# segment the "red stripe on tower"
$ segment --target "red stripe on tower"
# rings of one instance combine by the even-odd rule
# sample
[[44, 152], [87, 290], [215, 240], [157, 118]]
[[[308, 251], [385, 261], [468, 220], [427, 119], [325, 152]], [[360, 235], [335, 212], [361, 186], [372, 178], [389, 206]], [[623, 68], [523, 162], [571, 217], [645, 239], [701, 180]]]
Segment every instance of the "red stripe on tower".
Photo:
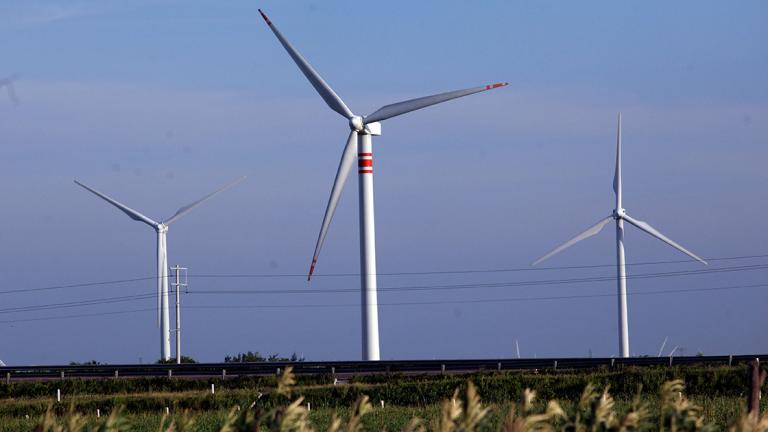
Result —
[[358, 153], [358, 155], [359, 157], [372, 156], [372, 153]]
[[358, 171], [360, 172], [358, 173], [371, 173], [372, 175], [373, 171], [372, 169], [363, 169]]
[[361, 167], [372, 167], [373, 163], [372, 159], [361, 159], [360, 161], [359, 159], [358, 166]]

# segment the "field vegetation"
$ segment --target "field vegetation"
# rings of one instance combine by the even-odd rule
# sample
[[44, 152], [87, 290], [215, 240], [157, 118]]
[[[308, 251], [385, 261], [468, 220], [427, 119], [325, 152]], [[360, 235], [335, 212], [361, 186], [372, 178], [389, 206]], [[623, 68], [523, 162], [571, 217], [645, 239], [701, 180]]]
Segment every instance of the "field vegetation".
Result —
[[[71, 379], [38, 383], [21, 382], [0, 386], [0, 431], [174, 431], [253, 431], [258, 430], [335, 431], [381, 430], [428, 431], [585, 431], [636, 430], [707, 431], [711, 430], [768, 431], [768, 417], [750, 421], [744, 416], [747, 388], [747, 369], [739, 367], [719, 368], [651, 368], [614, 370], [507, 373], [483, 373], [459, 376], [355, 376], [348, 384], [334, 385], [330, 376], [296, 377], [287, 369], [281, 377], [235, 378], [225, 380], [147, 379], [114, 379], [95, 381]], [[63, 401], [55, 404], [56, 389], [62, 389]], [[215, 394], [210, 393], [211, 383], [215, 385]]]

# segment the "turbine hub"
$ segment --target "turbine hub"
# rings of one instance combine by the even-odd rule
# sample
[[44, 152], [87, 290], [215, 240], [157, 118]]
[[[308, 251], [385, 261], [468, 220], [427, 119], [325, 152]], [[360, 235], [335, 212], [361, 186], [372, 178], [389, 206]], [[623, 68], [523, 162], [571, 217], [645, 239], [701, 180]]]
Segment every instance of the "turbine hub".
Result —
[[360, 132], [364, 130], [364, 126], [363, 118], [359, 116], [353, 116], [349, 121], [350, 128], [355, 131]]
[[159, 233], [167, 233], [168, 231], [168, 226], [162, 223], [161, 223], [156, 228]]
[[613, 218], [617, 220], [619, 219], [623, 219], [626, 213], [625, 209], [621, 208], [619, 209], [614, 209], [613, 212]]

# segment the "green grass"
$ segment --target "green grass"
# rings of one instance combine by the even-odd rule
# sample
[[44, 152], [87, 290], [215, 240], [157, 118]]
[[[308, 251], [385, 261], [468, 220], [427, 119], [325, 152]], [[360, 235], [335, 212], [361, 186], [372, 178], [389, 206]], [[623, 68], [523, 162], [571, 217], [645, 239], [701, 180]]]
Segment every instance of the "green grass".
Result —
[[[91, 425], [100, 422], [95, 418], [96, 408], [101, 409], [102, 417], [121, 406], [134, 431], [157, 431], [167, 406], [174, 417], [186, 411], [194, 420], [196, 431], [219, 431], [232, 407], [239, 406], [244, 409], [258, 399], [257, 407], [264, 412], [285, 406], [301, 395], [313, 406], [309, 418], [316, 431], [326, 430], [334, 413], [343, 417], [350, 415], [350, 407], [363, 395], [369, 396], [374, 409], [363, 418], [364, 430], [401, 431], [415, 417], [421, 418], [427, 426], [441, 414], [441, 402], [451, 398], [455, 389], [465, 392], [468, 380], [474, 382], [482, 399], [491, 409], [479, 431], [499, 431], [512, 402], [518, 403], [525, 388], [534, 388], [538, 394], [538, 410], [543, 411], [546, 400], [558, 399], [565, 412], [574, 413], [579, 399], [587, 383], [592, 383], [599, 389], [609, 386], [619, 412], [626, 412], [640, 385], [644, 390], [642, 399], [658, 412], [660, 405], [659, 390], [663, 383], [674, 378], [683, 378], [686, 382], [685, 393], [691, 401], [700, 406], [707, 421], [724, 430], [743, 414], [746, 402], [747, 369], [742, 367], [727, 368], [679, 367], [675, 368], [628, 368], [617, 370], [480, 373], [466, 375], [376, 376], [356, 377], [347, 385], [332, 386], [328, 377], [299, 378], [297, 384], [290, 387], [292, 397], [276, 395], [277, 379], [273, 377], [197, 381], [172, 379], [82, 381], [74, 379], [41, 383], [16, 383], [0, 389], [0, 432], [32, 431], [50, 405], [58, 416], [63, 416], [71, 409], [85, 415]], [[58, 404], [54, 402], [55, 388], [62, 388], [63, 402]], [[216, 395], [209, 394], [211, 381], [216, 383]], [[766, 397], [761, 403], [764, 411], [768, 402]], [[385, 400], [385, 407], [381, 408], [379, 400]]]
[[[420, 406], [401, 406], [387, 405], [382, 409], [377, 401], [373, 401], [374, 410], [363, 419], [364, 430], [389, 431], [401, 431], [413, 417], [418, 417], [429, 423], [439, 414], [440, 407], [437, 403]], [[735, 419], [739, 417], [745, 408], [745, 399], [729, 396], [703, 396], [690, 398], [702, 408], [706, 419], [724, 431]], [[230, 408], [221, 408], [212, 410], [190, 411], [195, 421], [193, 430], [202, 432], [219, 431]], [[157, 431], [163, 416], [164, 408], [147, 411], [128, 413], [127, 418], [133, 426], [132, 431], [138, 432], [147, 431]], [[40, 417], [39, 413], [27, 419], [23, 415], [13, 416], [0, 416], [0, 432], [14, 432], [33, 431]], [[334, 413], [345, 418], [349, 416], [350, 411], [349, 407], [329, 408], [317, 408], [313, 406], [309, 416], [316, 430], [326, 430]], [[497, 431], [511, 405], [507, 403], [491, 404], [491, 411], [482, 430]], [[631, 400], [616, 398], [617, 411], [627, 410]], [[95, 409], [81, 412], [87, 415], [91, 425], [97, 424]], [[568, 413], [575, 409], [575, 402], [560, 400], [562, 406]], [[643, 399], [655, 407], [659, 405], [658, 398], [649, 395]], [[51, 401], [46, 399], [29, 401], [42, 404], [45, 408]], [[766, 409], [767, 398], [760, 404]], [[108, 415], [107, 410], [102, 410], [102, 416]], [[520, 395], [510, 395], [517, 399]], [[179, 414], [180, 410], [172, 413]]]

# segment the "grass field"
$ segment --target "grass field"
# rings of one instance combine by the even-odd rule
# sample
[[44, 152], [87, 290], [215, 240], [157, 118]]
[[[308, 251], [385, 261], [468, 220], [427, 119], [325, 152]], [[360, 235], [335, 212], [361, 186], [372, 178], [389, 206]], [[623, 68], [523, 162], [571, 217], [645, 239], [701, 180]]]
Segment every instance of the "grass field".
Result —
[[[300, 408], [312, 407], [305, 415], [314, 430], [329, 430], [334, 414], [346, 419], [352, 418], [352, 408], [362, 395], [370, 395], [372, 409], [361, 418], [363, 430], [404, 431], [415, 416], [422, 419], [428, 430], [443, 429], [428, 425], [440, 423], [445, 410], [444, 401], [451, 400], [457, 387], [464, 395], [469, 381], [476, 383], [479, 395], [489, 409], [475, 430], [500, 431], [512, 405], [519, 411], [527, 387], [537, 390], [540, 398], [528, 408], [530, 413], [548, 413], [547, 400], [557, 399], [565, 414], [563, 418], [575, 418], [583, 409], [583, 389], [588, 382], [595, 385], [595, 407], [604, 387], [609, 386], [613, 395], [611, 406], [617, 418], [631, 411], [638, 387], [644, 388], [640, 400], [651, 413], [664, 412], [664, 406], [684, 400], [699, 407], [696, 412], [712, 430], [726, 430], [743, 415], [746, 405], [746, 370], [741, 368], [684, 368], [676, 369], [575, 372], [562, 371], [556, 374], [518, 373], [473, 374], [468, 376], [360, 377], [345, 385], [335, 386], [313, 379], [289, 386], [290, 394], [273, 378], [260, 381], [246, 380], [237, 385], [235, 380], [217, 388], [215, 395], [211, 395], [209, 383], [172, 383], [162, 381], [96, 384], [70, 381], [19, 385], [5, 389], [0, 404], [0, 432], [34, 431], [48, 407], [61, 419], [71, 410], [83, 414], [85, 423], [96, 429], [113, 410], [124, 408], [121, 420], [130, 424], [131, 428], [120, 427], [112, 430], [157, 431], [175, 419], [177, 431], [220, 431], [234, 407], [240, 407], [243, 413], [252, 405], [258, 414], [281, 412], [296, 398], [303, 396]], [[664, 382], [675, 377], [687, 377], [691, 383], [683, 394], [677, 391], [666, 402], [660, 392]], [[61, 403], [55, 403], [55, 387], [69, 384]], [[275, 430], [266, 419], [260, 420], [266, 430]], [[459, 397], [459, 405], [468, 403], [469, 397]], [[102, 418], [96, 419], [96, 408], [101, 410]], [[166, 406], [172, 415], [164, 420]], [[187, 390], [170, 391], [170, 387]], [[650, 427], [642, 430], [655, 430], [660, 428]], [[14, 389], [21, 396], [13, 397]], [[90, 390], [78, 392], [72, 389]]]

